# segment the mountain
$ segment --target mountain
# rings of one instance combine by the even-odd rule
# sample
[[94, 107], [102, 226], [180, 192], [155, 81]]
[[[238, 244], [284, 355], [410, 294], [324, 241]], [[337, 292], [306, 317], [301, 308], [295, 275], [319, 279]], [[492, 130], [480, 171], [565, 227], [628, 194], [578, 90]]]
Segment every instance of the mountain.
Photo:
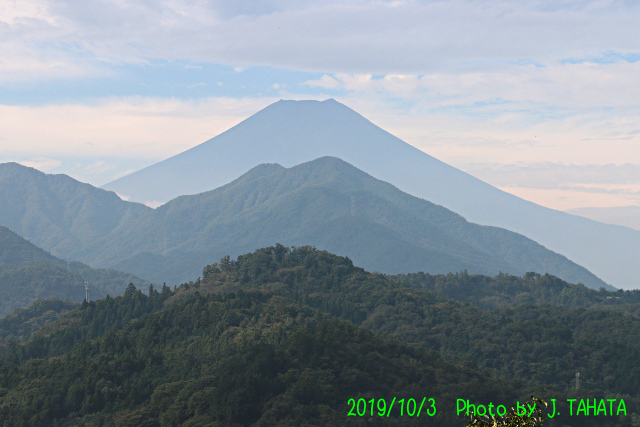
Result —
[[466, 270], [473, 273], [496, 274], [502, 271], [520, 275], [530, 271], [548, 273], [595, 288], [609, 286], [585, 269], [525, 237], [503, 229], [473, 224], [445, 208], [407, 194], [335, 157], [324, 157], [288, 169], [274, 163], [258, 166], [232, 182], [215, 190], [195, 195], [179, 197], [112, 232], [109, 236], [83, 248], [74, 255], [93, 265], [100, 265], [127, 271], [157, 281], [180, 282], [197, 277], [207, 259], [238, 255], [275, 242], [296, 246], [311, 245], [350, 257], [362, 267], [386, 273], [424, 272], [437, 273]]
[[[496, 310], [484, 310], [467, 303], [463, 304], [439, 297], [422, 289], [411, 288], [386, 276], [370, 273], [354, 265], [350, 259], [307, 247], [293, 249], [278, 245], [239, 256], [236, 261], [225, 258], [205, 268], [202, 281], [183, 288], [178, 297], [186, 299], [190, 296], [261, 290], [276, 293], [317, 309], [332, 316], [351, 321], [376, 333], [394, 337], [411, 344], [438, 350], [444, 358], [458, 362], [471, 361], [496, 376], [534, 386], [547, 386], [559, 392], [571, 392], [576, 370], [581, 372], [590, 383], [583, 383], [584, 390], [630, 394], [639, 399], [640, 369], [636, 368], [636, 360], [640, 355], [640, 318], [618, 312], [612, 308], [618, 304], [594, 306], [591, 294], [599, 292], [588, 289], [586, 294], [574, 293], [575, 306], [530, 303], [504, 306]], [[627, 294], [627, 302], [637, 298], [637, 293], [620, 291], [612, 292], [602, 291], [605, 300]], [[491, 289], [478, 282], [478, 293], [492, 293]], [[542, 287], [549, 283], [537, 283]]]
[[66, 262], [37, 247], [5, 227], [0, 226], [0, 317], [5, 316], [17, 308], [26, 307], [35, 300], [41, 298], [50, 298], [67, 299], [72, 302], [82, 302], [85, 298], [85, 281], [88, 282], [90, 298], [100, 298], [108, 294], [117, 295], [122, 294], [130, 282], [142, 287], [147, 287], [151, 284], [131, 274], [118, 271], [102, 269], [93, 269], [79, 262]]
[[105, 189], [111, 190], [140, 202], [165, 202], [178, 196], [203, 192], [222, 186], [256, 165], [264, 163], [276, 163], [289, 167], [324, 156], [338, 157], [379, 179], [392, 184], [401, 190], [457, 212], [471, 222], [504, 228], [522, 234], [584, 266], [596, 275], [614, 286], [630, 289], [640, 287], [640, 263], [636, 262], [640, 249], [640, 231], [604, 224], [537, 205], [502, 191], [440, 161], [413, 147], [376, 126], [354, 111], [334, 100], [324, 101], [278, 101], [225, 132], [189, 150], [105, 185]]
[[2, 163], [0, 167], [0, 225], [7, 227], [36, 245], [50, 251], [55, 255], [66, 258], [70, 253], [110, 233], [121, 224], [142, 215], [152, 209], [141, 204], [122, 201], [114, 192], [103, 190], [75, 180], [65, 175], [51, 175], [14, 163]]
[[[91, 425], [138, 426], [180, 425], [185, 426], [235, 426], [368, 425], [360, 417], [347, 415], [351, 409], [349, 399], [366, 401], [385, 399], [384, 419], [369, 405], [380, 421], [372, 425], [424, 425], [424, 419], [443, 427], [456, 427], [462, 424], [455, 411], [456, 397], [475, 402], [500, 402], [507, 405], [516, 399], [513, 387], [476, 370], [446, 362], [434, 352], [379, 337], [353, 323], [334, 318], [279, 295], [260, 292], [240, 292], [223, 296], [215, 294], [193, 298], [184, 291], [190, 285], [184, 285], [177, 292], [164, 287], [161, 292], [152, 291], [147, 295], [130, 288], [122, 297], [100, 300], [83, 306], [46, 325], [27, 340], [0, 354], [3, 386], [0, 396], [0, 422], [4, 425], [55, 426]], [[410, 399], [423, 403], [422, 417], [408, 417], [404, 405]]]
[[[631, 427], [640, 401], [637, 387], [640, 319], [596, 310], [569, 310], [564, 307], [526, 305], [493, 311], [448, 301], [354, 266], [349, 259], [308, 247], [293, 249], [278, 245], [206, 266], [204, 278], [175, 288], [150, 289], [148, 295], [129, 287], [123, 296], [95, 301], [65, 314], [0, 354], [3, 383], [0, 395], [0, 423], [8, 425], [111, 425], [134, 426], [177, 425], [415, 425], [462, 426], [467, 419], [456, 415], [456, 398], [482, 404], [507, 405], [532, 396], [557, 399], [561, 414], [543, 425], [550, 427], [569, 425]], [[401, 415], [398, 406], [383, 418], [375, 407], [373, 415], [348, 417], [352, 399], [389, 405], [395, 396], [396, 403], [433, 398], [437, 409], [434, 417], [417, 417]], [[625, 399], [629, 416], [606, 415], [569, 415], [566, 398], [583, 399]], [[583, 373], [583, 387], [576, 391], [571, 383], [577, 369]]]
[[631, 228], [640, 231], [640, 206], [623, 206], [619, 207], [590, 207], [578, 208], [567, 210], [568, 213], [585, 217], [597, 221], [608, 224], [614, 224]]
[[0, 265], [10, 265], [19, 264], [36, 261], [55, 264], [62, 265], [63, 261], [55, 257], [48, 252], [34, 245], [30, 242], [3, 226], [0, 226]]
[[586, 308], [609, 309], [637, 317], [640, 306], [640, 290], [627, 291], [605, 292], [590, 289], [580, 284], [571, 284], [549, 274], [542, 275], [530, 272], [521, 277], [507, 274], [502, 274], [492, 277], [481, 275], [471, 275], [464, 272], [455, 274], [436, 275], [421, 272], [389, 276], [391, 279], [418, 289], [423, 289], [444, 298], [470, 304], [487, 309], [497, 309], [502, 307], [529, 304], [551, 304], [571, 308], [582, 307]]

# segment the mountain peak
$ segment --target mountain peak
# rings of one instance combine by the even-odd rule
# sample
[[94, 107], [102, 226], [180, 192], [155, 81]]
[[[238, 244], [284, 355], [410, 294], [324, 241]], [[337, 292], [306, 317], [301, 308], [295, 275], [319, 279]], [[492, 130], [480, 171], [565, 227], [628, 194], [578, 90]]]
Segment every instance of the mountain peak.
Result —
[[0, 163], [0, 173], [4, 172], [15, 173], [32, 173], [36, 174], [45, 175], [44, 173], [32, 167], [26, 166], [16, 162], [8, 162], [4, 163]]
[[267, 116], [269, 120], [273, 120], [290, 124], [297, 122], [306, 126], [314, 126], [314, 123], [321, 126], [332, 128], [331, 122], [336, 120], [340, 123], [344, 123], [347, 119], [352, 127], [357, 121], [364, 125], [372, 125], [369, 121], [352, 109], [332, 98], [323, 101], [313, 100], [286, 100], [282, 99], [268, 106], [259, 112], [247, 119], [247, 122]]
[[142, 203], [165, 202], [178, 196], [205, 192], [226, 184], [258, 164], [274, 163], [289, 167], [325, 156], [338, 157], [369, 173], [368, 165], [378, 162], [379, 155], [391, 159], [399, 154], [409, 158], [420, 154], [441, 167], [442, 163], [387, 133], [350, 108], [334, 99], [321, 100], [281, 100], [272, 104], [225, 132], [193, 148], [173, 157], [107, 184], [103, 188], [114, 191]]
[[324, 101], [300, 101], [282, 100], [272, 104], [223, 133], [191, 149], [110, 183], [102, 187], [142, 203], [164, 203], [178, 196], [207, 192], [227, 184], [255, 166], [264, 163], [276, 163], [288, 168], [324, 156], [338, 157], [359, 169], [410, 194], [445, 207], [476, 223], [501, 227], [523, 234], [585, 266], [608, 282], [624, 287], [637, 288], [640, 266], [636, 261], [640, 246], [640, 232], [601, 224], [542, 207], [500, 190], [430, 156], [380, 128], [347, 106], [329, 98]]
[[348, 256], [363, 267], [386, 273], [422, 271], [444, 273], [466, 269], [471, 273], [496, 274], [501, 271], [517, 274], [534, 271], [559, 275], [567, 280], [581, 282], [593, 287], [606, 286], [603, 282], [589, 272], [526, 238], [504, 230], [470, 224], [454, 212], [402, 192], [390, 184], [379, 180], [334, 156], [325, 156], [287, 169], [278, 165], [260, 165], [225, 186], [196, 195], [185, 195], [170, 201], [157, 210], [117, 230], [105, 239], [81, 251], [90, 256], [87, 261], [99, 265], [108, 265], [159, 281], [180, 282], [196, 276], [208, 258], [227, 255], [236, 256], [254, 248], [273, 242], [296, 246], [310, 245]]

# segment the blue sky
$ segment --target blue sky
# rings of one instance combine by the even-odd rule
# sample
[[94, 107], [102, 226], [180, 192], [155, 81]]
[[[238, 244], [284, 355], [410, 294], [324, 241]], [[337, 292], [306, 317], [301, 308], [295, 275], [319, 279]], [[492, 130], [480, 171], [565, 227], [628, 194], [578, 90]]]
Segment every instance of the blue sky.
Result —
[[336, 98], [390, 132], [430, 154], [521, 197], [558, 209], [589, 206], [640, 205], [640, 20], [640, 4], [636, 1], [501, 1], [497, 0], [385, 1], [336, 0], [319, 2], [315, 1], [264, 0], [248, 2], [189, 0], [100, 0], [88, 2], [64, 0], [14, 0], [0, 5], [0, 161], [18, 161], [51, 173], [65, 173], [96, 186], [204, 142], [278, 99], [317, 99]]

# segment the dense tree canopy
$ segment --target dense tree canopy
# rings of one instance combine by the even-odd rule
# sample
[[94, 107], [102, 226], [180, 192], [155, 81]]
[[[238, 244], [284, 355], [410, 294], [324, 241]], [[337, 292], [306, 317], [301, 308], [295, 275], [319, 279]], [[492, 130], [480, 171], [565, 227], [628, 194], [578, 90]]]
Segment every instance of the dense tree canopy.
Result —
[[[632, 316], [591, 303], [577, 309], [547, 304], [483, 309], [467, 303], [458, 303], [379, 274], [368, 273], [345, 258], [309, 247], [289, 248], [278, 245], [232, 259], [228, 257], [204, 268], [202, 280], [186, 283], [174, 290], [164, 286], [144, 293], [131, 284], [122, 296], [82, 304], [32, 333], [14, 334], [16, 340], [0, 352], [0, 421], [8, 425], [307, 425], [415, 425], [461, 426], [469, 420], [456, 414], [457, 398], [478, 404], [509, 404], [532, 394], [544, 398], [613, 398], [626, 400], [629, 416], [572, 416], [562, 413], [544, 426], [629, 426], [637, 411], [640, 374], [635, 366], [640, 350], [640, 321]], [[387, 416], [349, 416], [349, 399], [363, 403], [389, 402], [434, 397], [437, 408], [434, 418], [402, 416], [397, 405]], [[11, 322], [12, 331], [28, 330], [26, 324], [44, 314], [35, 305], [31, 317], [25, 313]], [[572, 381], [577, 370], [583, 374], [582, 389], [574, 390]], [[532, 276], [523, 280], [543, 280]]]

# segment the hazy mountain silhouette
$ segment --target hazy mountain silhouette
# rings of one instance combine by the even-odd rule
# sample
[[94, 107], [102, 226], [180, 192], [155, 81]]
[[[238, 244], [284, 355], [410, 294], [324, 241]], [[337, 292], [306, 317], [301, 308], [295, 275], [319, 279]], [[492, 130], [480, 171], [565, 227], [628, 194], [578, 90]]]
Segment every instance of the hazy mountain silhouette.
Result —
[[277, 163], [289, 167], [324, 156], [336, 156], [383, 181], [389, 182], [405, 192], [446, 207], [462, 215], [471, 222], [502, 227], [522, 234], [584, 266], [606, 281], [620, 287], [639, 288], [640, 266], [636, 257], [640, 250], [640, 232], [617, 226], [601, 224], [591, 220], [546, 208], [524, 200], [489, 185], [424, 153], [376, 126], [354, 111], [334, 100], [324, 101], [278, 101], [225, 132], [189, 150], [103, 186], [138, 202], [165, 202], [179, 195], [199, 193], [224, 185], [247, 170], [261, 163]]
[[48, 174], [15, 163], [0, 164], [0, 225], [7, 227], [36, 245], [50, 251], [57, 256], [65, 258], [71, 253], [96, 240], [107, 235], [122, 223], [140, 216], [152, 209], [141, 204], [125, 202], [112, 192], [103, 190], [75, 180], [63, 174], [54, 175]]
[[620, 207], [586, 207], [567, 210], [568, 213], [585, 217], [597, 221], [608, 224], [614, 224], [631, 228], [640, 231], [640, 206], [622, 206]]
[[365, 268], [387, 273], [422, 271], [437, 273], [457, 272], [466, 269], [471, 273], [496, 274], [502, 271], [520, 275], [530, 271], [553, 274], [572, 282], [579, 282], [596, 289], [607, 284], [585, 269], [525, 237], [503, 229], [472, 224], [448, 209], [404, 193], [393, 186], [377, 179], [334, 157], [324, 157], [289, 169], [276, 164], [260, 165], [232, 182], [215, 190], [195, 195], [179, 197], [116, 230], [109, 235], [75, 254], [90, 263], [125, 270], [158, 281], [182, 281], [196, 278], [208, 260], [228, 255], [235, 256], [275, 242], [296, 246], [311, 245], [350, 257]]

